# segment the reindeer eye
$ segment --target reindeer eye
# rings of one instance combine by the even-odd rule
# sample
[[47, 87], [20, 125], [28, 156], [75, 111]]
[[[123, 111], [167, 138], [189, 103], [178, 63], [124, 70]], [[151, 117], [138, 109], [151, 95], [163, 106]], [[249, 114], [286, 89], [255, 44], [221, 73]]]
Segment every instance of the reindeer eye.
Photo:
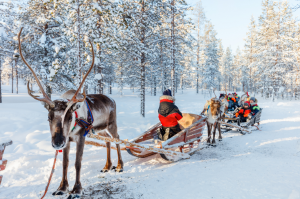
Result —
[[51, 119], [49, 115], [48, 117], [48, 121], [51, 122]]

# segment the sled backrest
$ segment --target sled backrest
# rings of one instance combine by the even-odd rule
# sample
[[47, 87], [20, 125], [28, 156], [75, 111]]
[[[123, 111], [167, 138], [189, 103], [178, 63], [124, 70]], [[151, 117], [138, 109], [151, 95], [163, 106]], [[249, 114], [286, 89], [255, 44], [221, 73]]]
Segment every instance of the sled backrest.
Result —
[[192, 140], [196, 140], [199, 139], [200, 141], [200, 138], [205, 127], [206, 121], [206, 117], [202, 118], [204, 117], [199, 115], [193, 114], [184, 114], [184, 116], [179, 122], [183, 127], [188, 126], [182, 130], [182, 131], [178, 133], [173, 137], [166, 141], [163, 145], [163, 147], [168, 145], [168, 146], [176, 144], [183, 143], [181, 144], [187, 143]]
[[183, 113], [182, 116], [183, 114], [183, 118], [177, 122], [183, 127], [186, 128], [188, 127], [195, 122], [201, 118], [199, 115], [187, 113]]
[[256, 116], [252, 117], [252, 118], [248, 124], [245, 126], [250, 126], [256, 124], [254, 123], [259, 123], [260, 121], [262, 111], [262, 107], [259, 112], [254, 115]]

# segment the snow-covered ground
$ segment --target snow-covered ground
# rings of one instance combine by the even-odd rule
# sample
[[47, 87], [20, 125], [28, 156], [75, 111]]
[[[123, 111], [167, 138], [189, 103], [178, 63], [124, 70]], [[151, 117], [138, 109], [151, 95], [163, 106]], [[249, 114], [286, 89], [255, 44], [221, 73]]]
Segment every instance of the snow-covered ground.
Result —
[[[159, 198], [164, 199], [168, 198], [235, 199], [269, 198], [292, 199], [300, 199], [300, 101], [277, 101], [265, 100], [258, 97], [260, 107], [265, 108], [262, 114], [261, 131], [255, 131], [251, 134], [243, 135], [233, 132], [224, 134], [223, 142], [218, 142], [216, 147], [204, 149], [194, 155], [189, 159], [171, 163], [165, 161], [158, 156], [154, 156], [143, 159], [137, 159], [123, 150], [122, 154], [125, 165], [123, 173], [116, 173], [112, 171], [104, 174], [99, 172], [104, 166], [106, 158], [106, 149], [89, 146], [85, 146], [81, 176], [81, 180], [84, 191], [84, 198], [143, 198], [148, 199]], [[24, 85], [20, 90], [21, 94], [17, 95], [9, 93], [10, 86], [4, 86], [3, 102], [0, 106], [0, 142], [5, 139], [11, 139], [15, 142], [5, 150], [4, 157], [8, 162], [6, 170], [0, 172], [4, 176], [0, 191], [0, 198], [10, 199], [15, 198], [40, 198], [45, 188], [50, 172], [55, 152], [50, 143], [50, 136], [47, 118], [47, 112], [40, 103], [27, 96]], [[112, 98], [117, 102], [117, 109], [118, 129], [121, 139], [130, 139], [136, 137], [152, 125], [158, 122], [157, 113], [159, 102], [159, 96], [154, 97], [149, 95], [146, 98], [146, 119], [139, 116], [140, 99], [137, 93], [132, 93], [127, 89], [122, 97], [114, 91]], [[194, 90], [188, 90], [177, 94], [176, 103], [182, 112], [197, 113], [201, 111], [208, 96], [196, 95]], [[62, 173], [62, 154], [59, 154], [55, 172], [46, 198], [55, 198], [50, 194], [58, 188]], [[72, 148], [70, 153], [69, 180], [70, 190], [73, 186], [75, 178], [75, 144], [71, 144]], [[112, 151], [113, 164], [117, 165], [117, 156], [116, 151]]]

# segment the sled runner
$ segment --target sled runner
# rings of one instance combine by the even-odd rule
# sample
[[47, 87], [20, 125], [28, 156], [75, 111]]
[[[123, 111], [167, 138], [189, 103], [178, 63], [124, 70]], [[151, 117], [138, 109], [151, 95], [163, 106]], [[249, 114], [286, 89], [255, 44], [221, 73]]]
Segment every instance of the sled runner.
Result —
[[[193, 114], [183, 114], [183, 118], [178, 122], [185, 128], [167, 141], [162, 141], [158, 140], [157, 131], [158, 128], [161, 128], [161, 124], [160, 122], [153, 126], [145, 132], [136, 138], [130, 141], [126, 140], [122, 140], [114, 138], [101, 136], [102, 135], [89, 134], [88, 137], [100, 140], [107, 142], [112, 142], [117, 144], [121, 144], [125, 145], [125, 148], [128, 153], [136, 157], [143, 158], [156, 154], [160, 154], [163, 159], [170, 161], [176, 161], [182, 159], [189, 158], [191, 154], [197, 151], [206, 122], [206, 118], [207, 117]], [[97, 146], [100, 144], [92, 141], [86, 141], [86, 144], [89, 144]]]
[[[262, 107], [259, 112], [254, 115], [249, 122], [239, 122], [239, 119], [237, 118], [233, 118], [233, 115], [239, 110], [236, 110], [231, 114], [227, 117], [224, 119], [228, 121], [226, 122], [221, 122], [221, 129], [223, 132], [227, 132], [236, 129], [241, 133], [243, 134], [250, 133], [255, 130], [259, 130], [258, 126], [259, 126], [262, 111]], [[228, 122], [232, 121], [231, 122], [231, 123]]]

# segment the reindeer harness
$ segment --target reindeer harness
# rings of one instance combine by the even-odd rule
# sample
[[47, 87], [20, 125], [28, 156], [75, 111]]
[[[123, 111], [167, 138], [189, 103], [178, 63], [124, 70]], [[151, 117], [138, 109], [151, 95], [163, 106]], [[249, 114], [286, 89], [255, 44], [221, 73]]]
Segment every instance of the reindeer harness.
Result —
[[85, 101], [87, 106], [88, 112], [87, 110], [87, 115], [88, 117], [86, 122], [84, 119], [80, 119], [79, 120], [77, 111], [73, 112], [75, 113], [75, 123], [73, 129], [72, 127], [72, 132], [75, 129], [76, 125], [81, 126], [79, 127], [85, 128], [85, 132], [84, 136], [86, 136], [89, 132], [91, 129], [94, 133], [93, 126], [93, 124], [92, 126], [94, 120], [93, 115], [91, 111], [90, 107], [86, 99]]

